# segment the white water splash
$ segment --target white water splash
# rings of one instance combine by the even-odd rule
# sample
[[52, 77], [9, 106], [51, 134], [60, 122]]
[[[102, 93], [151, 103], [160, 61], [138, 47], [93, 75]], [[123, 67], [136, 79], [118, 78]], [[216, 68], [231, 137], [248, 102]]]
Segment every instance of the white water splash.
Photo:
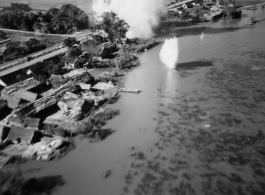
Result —
[[159, 24], [161, 16], [166, 13], [165, 0], [94, 0], [92, 7], [98, 16], [101, 16], [105, 12], [113, 11], [117, 14], [119, 18], [123, 19], [127, 22], [130, 27], [129, 31], [128, 31], [126, 36], [129, 38], [136, 38], [134, 37], [143, 38], [150, 38], [153, 34], [153, 28]]
[[166, 39], [162, 47], [159, 56], [160, 54], [160, 59], [162, 63], [166, 65], [167, 67], [171, 68], [175, 68], [177, 64], [178, 58], [179, 49], [178, 48], [178, 40], [175, 36], [174, 38]]
[[205, 39], [204, 38], [204, 33], [203, 31], [200, 37], [201, 40]]

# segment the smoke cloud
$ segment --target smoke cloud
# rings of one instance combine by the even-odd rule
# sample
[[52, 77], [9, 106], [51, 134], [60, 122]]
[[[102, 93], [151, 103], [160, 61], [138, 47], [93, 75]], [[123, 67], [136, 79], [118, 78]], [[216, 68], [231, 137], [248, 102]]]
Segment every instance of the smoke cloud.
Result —
[[105, 12], [113, 11], [117, 14], [119, 18], [124, 19], [126, 23], [130, 26], [130, 28], [126, 36], [129, 38], [136, 38], [134, 37], [143, 38], [150, 38], [153, 34], [153, 28], [159, 24], [161, 16], [166, 13], [165, 0], [94, 0], [92, 7], [96, 14], [100, 16]]
[[174, 38], [168, 39], [166, 39], [160, 51], [160, 58], [161, 62], [167, 66], [167, 67], [171, 68], [175, 68], [177, 64], [178, 58], [179, 49], [178, 48], [178, 40], [175, 36]]

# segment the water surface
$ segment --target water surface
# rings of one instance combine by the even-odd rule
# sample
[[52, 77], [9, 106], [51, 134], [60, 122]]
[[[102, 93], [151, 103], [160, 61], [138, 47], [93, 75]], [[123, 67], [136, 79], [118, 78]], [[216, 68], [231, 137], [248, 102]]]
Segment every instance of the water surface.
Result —
[[[125, 86], [141, 89], [143, 93], [137, 94], [122, 94], [120, 100], [109, 107], [120, 110], [122, 114], [107, 123], [106, 127], [116, 131], [102, 142], [91, 143], [86, 139], [76, 140], [76, 148], [60, 160], [48, 162], [40, 162], [32, 161], [21, 166], [26, 177], [53, 175], [62, 175], [66, 181], [65, 185], [57, 190], [54, 194], [63, 195], [69, 195], [76, 194], [80, 195], [139, 194], [185, 194], [226, 195], [230, 194], [243, 195], [265, 195], [265, 144], [264, 125], [265, 91], [264, 87], [265, 79], [265, 22], [263, 21], [250, 28], [246, 26], [249, 16], [265, 17], [265, 11], [260, 8], [254, 11], [244, 11], [242, 20], [224, 20], [214, 23], [203, 23], [176, 27], [171, 24], [162, 26], [158, 38], [162, 40], [174, 35], [179, 37], [179, 60], [177, 69], [169, 69], [160, 62], [159, 57], [160, 45], [151, 50], [140, 55], [141, 66], [130, 72], [125, 79]], [[102, 177], [103, 172], [111, 169], [111, 175], [107, 178]]]

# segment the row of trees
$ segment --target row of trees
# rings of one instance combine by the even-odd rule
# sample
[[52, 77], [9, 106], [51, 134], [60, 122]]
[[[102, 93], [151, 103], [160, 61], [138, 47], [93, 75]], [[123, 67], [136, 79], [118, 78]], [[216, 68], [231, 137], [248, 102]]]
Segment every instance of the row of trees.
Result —
[[20, 58], [35, 52], [42, 50], [46, 48], [46, 45], [42, 44], [37, 40], [34, 38], [29, 39], [31, 40], [22, 43], [18, 42], [8, 42], [5, 50], [0, 59], [0, 62], [7, 62], [15, 59]]
[[12, 3], [10, 7], [5, 7], [0, 13], [0, 26], [6, 28], [19, 30], [32, 31], [39, 31], [45, 33], [53, 33], [57, 34], [73, 33], [73, 28], [82, 29], [87, 28], [89, 24], [89, 18], [86, 13], [77, 7], [77, 6], [69, 4], [63, 5], [60, 9], [54, 8], [49, 9], [46, 13], [39, 12], [34, 14], [31, 9], [27, 4], [19, 3]]

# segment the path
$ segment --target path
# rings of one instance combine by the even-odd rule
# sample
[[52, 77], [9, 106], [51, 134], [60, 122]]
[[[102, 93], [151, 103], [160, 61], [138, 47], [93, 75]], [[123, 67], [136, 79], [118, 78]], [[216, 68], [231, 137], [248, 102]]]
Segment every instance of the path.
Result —
[[11, 73], [21, 69], [24, 68], [31, 66], [37, 63], [55, 56], [61, 54], [65, 53], [68, 49], [66, 46], [65, 48], [59, 49], [55, 51], [54, 51], [51, 53], [45, 54], [39, 57], [28, 62], [23, 63], [10, 68], [4, 70], [0, 72], [0, 77]]

